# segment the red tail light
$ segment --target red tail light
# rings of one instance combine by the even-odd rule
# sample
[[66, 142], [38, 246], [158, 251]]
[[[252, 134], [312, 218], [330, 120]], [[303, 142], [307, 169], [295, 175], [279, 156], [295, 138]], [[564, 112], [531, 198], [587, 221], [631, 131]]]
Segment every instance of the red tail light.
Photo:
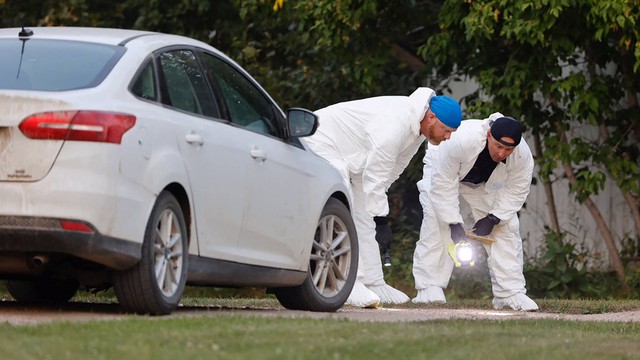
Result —
[[84, 223], [80, 222], [63, 220], [60, 220], [60, 225], [62, 229], [72, 231], [89, 233], [93, 233], [94, 231], [92, 228]]
[[28, 137], [34, 139], [68, 140], [75, 141], [81, 141], [104, 142], [120, 144], [123, 134], [135, 125], [136, 120], [135, 116], [121, 113], [92, 111], [59, 111], [57, 112], [45, 112], [32, 115], [23, 120], [19, 126], [20, 130]]

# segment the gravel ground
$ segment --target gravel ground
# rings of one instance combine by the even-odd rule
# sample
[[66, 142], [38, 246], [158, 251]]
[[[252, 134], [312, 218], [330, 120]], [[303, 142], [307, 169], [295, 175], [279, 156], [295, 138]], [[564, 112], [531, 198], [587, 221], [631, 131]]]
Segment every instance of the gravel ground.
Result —
[[[269, 308], [192, 307], [180, 307], [172, 314], [164, 318], [241, 315], [242, 316], [256, 316], [294, 318], [347, 319], [355, 321], [378, 322], [406, 322], [456, 319], [479, 320], [538, 319], [548, 319], [581, 321], [640, 322], [640, 310], [615, 313], [579, 315], [571, 314], [544, 313], [544, 311], [528, 312], [519, 312], [507, 310], [449, 309], [438, 308], [434, 309], [395, 309], [391, 308], [365, 309], [346, 307], [334, 313], [321, 313]], [[98, 321], [125, 319], [136, 315], [124, 314], [116, 304], [97, 304], [71, 303], [61, 307], [29, 306], [21, 305], [11, 301], [1, 301], [0, 306], [0, 323], [9, 323], [15, 325], [32, 325], [55, 322]]]

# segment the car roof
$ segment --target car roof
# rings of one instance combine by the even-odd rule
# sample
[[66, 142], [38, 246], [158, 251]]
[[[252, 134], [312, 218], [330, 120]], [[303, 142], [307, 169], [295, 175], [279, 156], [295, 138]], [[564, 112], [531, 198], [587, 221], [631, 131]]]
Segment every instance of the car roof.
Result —
[[[90, 27], [73, 27], [69, 26], [51, 27], [33, 27], [25, 26], [24, 29], [28, 29], [33, 31], [32, 35], [28, 36], [29, 39], [48, 39], [90, 42], [116, 46], [124, 46], [136, 44], [135, 48], [146, 56], [146, 51], [154, 51], [168, 46], [183, 45], [192, 46], [207, 50], [234, 65], [236, 69], [252, 79], [251, 75], [240, 65], [224, 53], [213, 46], [202, 41], [185, 36], [142, 30]], [[17, 27], [12, 28], [0, 28], [0, 39], [20, 39], [19, 35], [23, 28]], [[264, 89], [260, 83], [254, 81], [254, 84], [261, 88], [269, 98], [273, 100], [269, 94]]]
[[[172, 35], [150, 31], [126, 29], [106, 28], [74, 27], [25, 27], [25, 29], [30, 29], [34, 33], [27, 38], [36, 39], [51, 39], [66, 40], [83, 41], [107, 44], [112, 45], [122, 45], [134, 39], [142, 37], [154, 37], [165, 38], [169, 41], [200, 46], [207, 45], [201, 42], [187, 37], [176, 35]], [[14, 38], [18, 38], [22, 28], [4, 28], [0, 29], [0, 39]]]
[[[246, 73], [246, 71], [228, 56], [213, 46], [202, 41], [185, 36], [142, 30], [110, 28], [90, 27], [69, 27], [65, 26], [55, 27], [30, 27], [26, 26], [23, 28], [33, 31], [32, 35], [28, 36], [29, 39], [48, 39], [90, 42], [117, 46], [125, 46], [129, 43], [137, 42], [146, 44], [146, 49], [151, 51], [157, 49], [167, 46], [182, 45], [195, 46], [212, 52], [234, 64]], [[12, 28], [0, 28], [0, 39], [18, 39], [22, 28], [18, 27]]]

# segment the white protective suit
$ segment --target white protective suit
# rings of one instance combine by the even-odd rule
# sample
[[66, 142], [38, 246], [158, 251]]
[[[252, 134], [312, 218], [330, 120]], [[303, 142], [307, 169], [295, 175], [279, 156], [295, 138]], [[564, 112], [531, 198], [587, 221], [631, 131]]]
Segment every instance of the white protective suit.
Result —
[[389, 207], [386, 193], [390, 186], [400, 175], [423, 143], [425, 138], [420, 132], [420, 124], [429, 106], [429, 101], [435, 94], [433, 90], [428, 88], [418, 88], [409, 96], [383, 96], [339, 103], [314, 112], [319, 116], [319, 128], [313, 136], [304, 139], [313, 151], [330, 162], [352, 186], [354, 204], [353, 215], [359, 241], [359, 262], [357, 279], [367, 287], [385, 284], [382, 268], [379, 246], [375, 239], [375, 224], [372, 217], [388, 215]]
[[[513, 295], [526, 293], [523, 271], [523, 253], [517, 213], [522, 207], [529, 193], [534, 163], [529, 147], [523, 139], [506, 159], [506, 163], [500, 162], [486, 182], [475, 185], [460, 182], [472, 168], [478, 156], [485, 148], [490, 127], [489, 122], [503, 116], [499, 113], [494, 113], [486, 120], [464, 120], [451, 139], [437, 146], [429, 145], [424, 158], [424, 170], [423, 178], [418, 184], [423, 212], [423, 219], [420, 235], [414, 254], [413, 274], [415, 279], [415, 288], [419, 290], [435, 286], [445, 289], [448, 285], [453, 269], [453, 262], [446, 250], [452, 241], [449, 224], [464, 223], [460, 211], [459, 195], [470, 205], [475, 222], [490, 213], [502, 220], [494, 227], [490, 237], [496, 241], [493, 245], [484, 245], [487, 253], [493, 293], [495, 298], [507, 298]], [[440, 302], [444, 302], [443, 295]]]

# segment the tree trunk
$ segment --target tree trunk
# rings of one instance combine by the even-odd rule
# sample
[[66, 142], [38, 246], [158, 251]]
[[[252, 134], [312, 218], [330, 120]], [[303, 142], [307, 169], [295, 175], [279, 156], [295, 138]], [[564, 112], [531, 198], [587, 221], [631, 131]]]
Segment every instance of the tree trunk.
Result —
[[[623, 194], [624, 198], [629, 206], [633, 218], [636, 231], [636, 234], [640, 235], [640, 200], [628, 191], [624, 191], [620, 189]], [[609, 138], [609, 131], [605, 125], [599, 125], [599, 132], [602, 139], [606, 142]]]
[[[624, 195], [632, 210], [632, 215], [634, 220], [636, 231], [636, 235], [640, 237], [640, 199], [627, 192]], [[627, 91], [627, 98], [628, 104], [630, 109], [638, 109], [639, 106], [638, 99], [634, 91]], [[640, 123], [636, 122], [633, 126], [633, 130], [636, 143], [640, 142]]]
[[[609, 258], [624, 293], [629, 293], [630, 289], [625, 279], [625, 270], [619, 253], [612, 234], [609, 228], [603, 218], [599, 210], [591, 198], [589, 197], [584, 201], [584, 205], [586, 206], [594, 220], [600, 233], [604, 240], [609, 254]], [[562, 165], [570, 185], [577, 182], [573, 169], [570, 163], [564, 161]], [[559, 128], [558, 131], [559, 132], [561, 141], [567, 143], [566, 135], [563, 130]]]
[[[543, 179], [543, 184], [547, 201], [547, 205], [552, 228], [553, 232], [560, 233], [560, 228], [559, 223], [557, 215], [557, 211], [551, 182], [547, 179]], [[534, 134], [534, 142], [536, 154], [536, 158], [543, 158], [543, 152], [542, 148], [541, 141], [539, 134]]]

